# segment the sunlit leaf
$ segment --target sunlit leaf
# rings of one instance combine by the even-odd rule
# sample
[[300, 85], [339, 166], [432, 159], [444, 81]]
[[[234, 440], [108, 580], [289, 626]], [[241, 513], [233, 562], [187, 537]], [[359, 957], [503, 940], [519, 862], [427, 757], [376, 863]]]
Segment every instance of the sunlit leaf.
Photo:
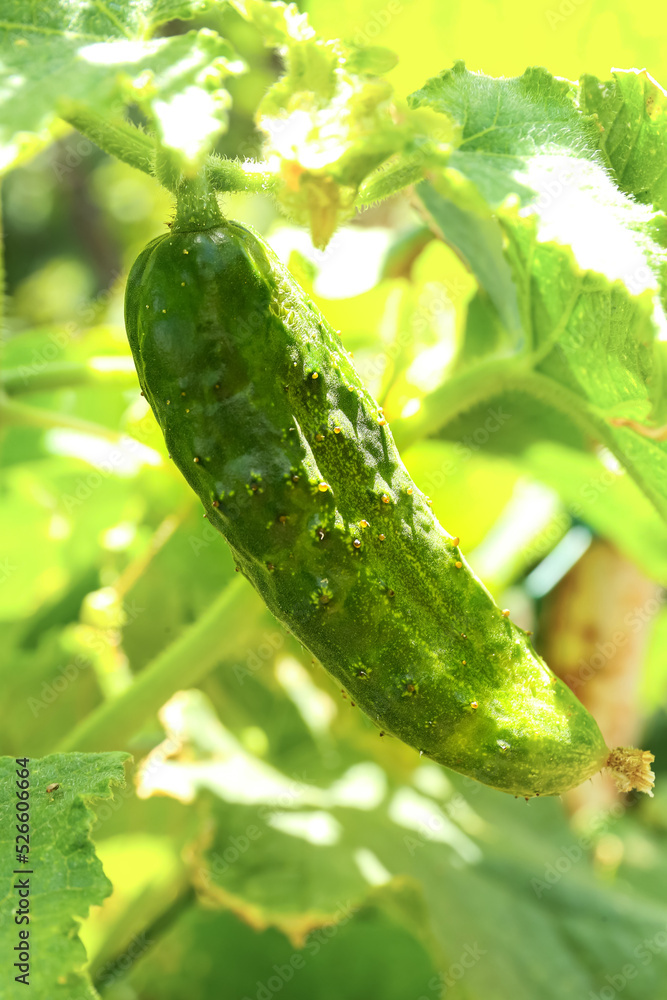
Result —
[[[592, 445], [596, 441], [608, 446], [664, 517], [667, 513], [667, 451], [659, 433], [653, 433], [652, 420], [662, 409], [662, 356], [653, 345], [666, 320], [657, 293], [665, 271], [665, 255], [654, 238], [653, 213], [623, 193], [609, 174], [598, 148], [598, 128], [593, 118], [577, 109], [575, 87], [539, 69], [528, 70], [521, 78], [497, 80], [468, 71], [461, 62], [430, 81], [411, 98], [416, 106], [425, 106], [455, 122], [461, 131], [446, 167], [421, 183], [416, 192], [445, 240], [464, 253], [482, 288], [468, 309], [468, 328], [458, 360], [460, 375], [425, 399], [410, 425], [425, 430], [449, 423], [485, 398], [501, 400], [507, 391], [530, 396], [537, 410], [560, 411], [564, 429], [573, 423]], [[496, 235], [471, 242], [471, 228], [460, 225], [461, 210], [477, 220], [483, 218], [484, 205], [493, 210], [503, 233], [502, 253]], [[506, 294], [516, 294], [521, 337], [507, 311]], [[410, 440], [408, 427], [397, 426], [399, 442]], [[464, 401], [462, 393], [467, 378], [473, 395]], [[534, 427], [535, 439], [543, 429], [541, 419]], [[488, 267], [495, 246], [494, 267]]]
[[615, 71], [610, 81], [602, 82], [587, 74], [580, 80], [580, 95], [582, 111], [596, 116], [599, 128], [599, 145], [622, 190], [634, 195], [641, 202], [652, 204], [663, 211], [667, 210], [667, 180], [664, 169], [664, 163], [667, 152], [667, 94], [647, 70]]
[[244, 67], [227, 42], [209, 28], [168, 37], [149, 37], [152, 26], [169, 17], [192, 17], [201, 7], [199, 3], [173, 2], [160, 4], [123, 2], [112, 5], [89, 2], [68, 5], [26, 4], [18, 0], [2, 0], [0, 7], [2, 68], [0, 72], [0, 167], [9, 167], [35, 135], [46, 135], [58, 113], [79, 104], [110, 115], [117, 114], [118, 103], [141, 103], [154, 114], [164, 142], [192, 159], [208, 148], [212, 140], [225, 126], [229, 100], [223, 80]]

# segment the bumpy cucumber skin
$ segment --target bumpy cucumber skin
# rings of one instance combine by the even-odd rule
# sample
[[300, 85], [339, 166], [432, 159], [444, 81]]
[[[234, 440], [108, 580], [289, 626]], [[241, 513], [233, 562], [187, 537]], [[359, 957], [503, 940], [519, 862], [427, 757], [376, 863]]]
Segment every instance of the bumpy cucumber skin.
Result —
[[142, 388], [162, 429], [171, 457], [202, 501], [211, 523], [226, 537], [240, 569], [259, 592], [272, 612], [320, 661], [378, 726], [439, 763], [514, 795], [559, 794], [600, 771], [609, 753], [596, 723], [565, 684], [555, 677], [535, 652], [525, 633], [505, 617], [433, 514], [426, 497], [410, 479], [377, 404], [367, 392], [334, 331], [260, 237], [236, 222], [201, 231], [168, 233], [149, 244], [133, 265], [126, 291], [126, 327]]

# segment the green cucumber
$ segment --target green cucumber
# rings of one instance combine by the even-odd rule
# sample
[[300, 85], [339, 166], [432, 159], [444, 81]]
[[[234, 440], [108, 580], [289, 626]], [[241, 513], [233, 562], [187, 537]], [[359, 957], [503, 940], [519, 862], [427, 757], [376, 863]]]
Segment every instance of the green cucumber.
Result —
[[126, 292], [126, 325], [142, 388], [162, 429], [171, 457], [203, 503], [208, 519], [225, 537], [239, 566], [272, 612], [317, 658], [384, 733], [394, 735], [430, 759], [508, 793], [525, 796], [563, 793], [609, 765], [623, 786], [651, 790], [650, 754], [634, 750], [609, 750], [594, 719], [535, 652], [527, 634], [509, 620], [465, 562], [456, 539], [439, 525], [427, 498], [407, 474], [381, 410], [365, 388], [335, 332], [263, 240], [243, 224], [221, 220], [210, 227], [182, 224], [148, 244], [133, 266]]

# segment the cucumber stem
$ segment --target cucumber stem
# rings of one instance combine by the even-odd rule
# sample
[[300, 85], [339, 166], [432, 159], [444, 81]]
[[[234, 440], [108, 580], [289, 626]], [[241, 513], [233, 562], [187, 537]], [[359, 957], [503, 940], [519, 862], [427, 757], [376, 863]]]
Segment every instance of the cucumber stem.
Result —
[[212, 228], [222, 223], [223, 219], [218, 203], [217, 197], [208, 180], [207, 175], [203, 171], [193, 178], [182, 179], [176, 188], [177, 202], [176, 218], [172, 226], [172, 232], [183, 232], [204, 230]]
[[[148, 175], [155, 176], [169, 190], [176, 192], [180, 177], [178, 171], [166, 170], [159, 163], [169, 151], [159, 147], [156, 138], [121, 118], [109, 118], [93, 111], [84, 105], [72, 101], [60, 103], [59, 116], [104, 151]], [[209, 153], [204, 164], [211, 188], [223, 192], [231, 191], [269, 193], [279, 183], [279, 177], [259, 162], [248, 160], [243, 162]]]
[[211, 154], [206, 160], [206, 171], [211, 187], [218, 191], [223, 192], [271, 193], [278, 184], [280, 179], [276, 173], [268, 170], [260, 169], [263, 165], [253, 161], [247, 160], [243, 162], [220, 157], [216, 154]]

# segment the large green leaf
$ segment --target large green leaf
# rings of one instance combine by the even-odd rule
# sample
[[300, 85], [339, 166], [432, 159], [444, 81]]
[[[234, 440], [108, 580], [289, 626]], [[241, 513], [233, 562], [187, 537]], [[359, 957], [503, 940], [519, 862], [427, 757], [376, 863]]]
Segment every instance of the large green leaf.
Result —
[[[413, 417], [392, 424], [400, 446], [426, 433], [449, 433], [446, 426], [492, 398], [501, 403], [512, 394], [530, 398], [537, 417], [532, 427], [532, 440], [547, 436], [563, 441], [578, 431], [585, 449], [598, 442], [607, 446], [663, 516], [667, 518], [667, 445], [651, 431], [651, 422], [660, 414], [663, 398], [663, 355], [656, 348], [656, 333], [667, 325], [657, 292], [664, 279], [667, 258], [655, 238], [655, 222], [661, 220], [617, 185], [600, 153], [597, 121], [577, 107], [577, 88], [539, 69], [528, 70], [521, 78], [497, 80], [467, 71], [460, 62], [412, 95], [412, 105], [431, 109], [457, 125], [460, 134], [447, 164], [415, 189], [425, 212], [445, 240], [462, 249], [481, 287], [470, 303], [464, 341], [449, 380], [427, 397]], [[471, 240], [491, 211], [504, 234], [501, 254], [495, 231], [476, 241]], [[515, 295], [520, 317], [520, 338], [508, 315], [507, 304]], [[462, 228], [458, 216], [462, 212], [476, 225]], [[488, 263], [492, 252], [497, 263], [493, 270]]]
[[[581, 253], [598, 258], [602, 266], [583, 262], [613, 278], [622, 276], [622, 267], [633, 258], [638, 265], [650, 250], [651, 213], [626, 196], [626, 189], [610, 178], [608, 165], [600, 152], [600, 126], [586, 100], [581, 101], [578, 85], [555, 77], [539, 66], [527, 69], [521, 77], [497, 79], [468, 71], [463, 62], [457, 62], [453, 68], [430, 80], [409, 98], [411, 106], [435, 111], [459, 129], [446, 167], [471, 182], [489, 206], [496, 209], [511, 195], [539, 217], [542, 239], [549, 231]], [[605, 237], [615, 230], [619, 246], [607, 246]], [[599, 227], [596, 233], [587, 232], [587, 226], [595, 219]], [[655, 128], [654, 144], [661, 132]], [[660, 105], [656, 109], [659, 123]]]
[[[530, 349], [499, 363], [492, 359], [467, 367], [425, 398], [416, 416], [394, 423], [393, 428], [400, 447], [426, 432], [433, 433], [487, 399], [502, 403], [506, 393], [527, 394], [538, 404], [562, 414], [564, 428], [573, 422], [588, 441], [604, 443], [613, 453], [663, 516], [667, 518], [667, 445], [641, 432], [643, 425], [648, 429], [652, 411], [662, 398], [662, 360], [653, 345], [653, 301], [649, 292], [634, 297], [620, 281], [610, 282], [600, 274], [578, 268], [569, 249], [558, 244], [538, 241], [534, 223], [506, 210], [507, 255], [511, 263]], [[481, 314], [470, 311], [468, 334], [478, 343], [485, 333], [477, 328]], [[534, 440], [543, 432], [543, 420], [534, 425]]]
[[[499, 322], [495, 321], [494, 310], [487, 309], [484, 318], [485, 341], [483, 353], [503, 355], [520, 349], [523, 345], [523, 334], [516, 290], [509, 265], [503, 253], [503, 232], [489, 209], [485, 218], [483, 212], [456, 204], [455, 195], [449, 197], [439, 194], [430, 183], [422, 182], [418, 187], [420, 201], [433, 226], [467, 263], [483, 291], [474, 301], [479, 308], [484, 309], [486, 296], [495, 309]], [[480, 349], [468, 335], [462, 354], [475, 356]], [[492, 329], [498, 341], [497, 347], [491, 349], [489, 342]]]
[[[4, 859], [2, 902], [0, 906], [0, 942], [8, 967], [19, 960], [19, 931], [28, 930], [29, 971], [27, 977], [30, 991], [39, 1000], [93, 1000], [97, 995], [84, 968], [87, 957], [78, 935], [78, 922], [86, 916], [91, 905], [100, 904], [111, 891], [111, 886], [102, 869], [89, 836], [95, 816], [88, 803], [96, 799], [110, 799], [114, 785], [124, 785], [123, 763], [127, 754], [109, 753], [105, 754], [59, 754], [29, 761], [29, 851], [26, 864], [19, 863], [16, 852], [17, 770], [23, 775], [20, 764], [11, 758], [0, 758], [3, 791], [0, 800], [0, 826]], [[26, 995], [25, 981], [18, 981], [16, 977], [28, 971], [22, 968], [4, 972], [3, 997], [12, 1000]], [[19, 907], [19, 891], [29, 903], [28, 922], [16, 923], [15, 916]]]
[[[458, 128], [458, 135], [439, 183], [444, 203], [438, 211], [445, 213], [449, 198], [480, 215], [492, 208], [504, 220], [503, 208], [508, 198], [522, 206], [521, 215], [534, 215], [539, 241], [552, 240], [571, 247], [578, 266], [604, 274], [610, 281], [622, 280], [633, 294], [656, 287], [665, 267], [665, 256], [655, 239], [655, 215], [620, 187], [600, 150], [600, 127], [574, 84], [555, 78], [544, 69], [530, 67], [520, 78], [496, 79], [468, 71], [461, 61], [410, 96], [411, 106], [433, 110]], [[423, 196], [430, 211], [428, 186]]]
[[544, 68], [530, 68], [519, 78], [497, 79], [468, 71], [460, 60], [450, 69], [431, 79], [408, 99], [413, 107], [427, 107], [454, 120], [460, 131], [459, 139], [450, 157], [450, 166], [472, 180], [489, 203], [497, 206], [510, 194], [516, 194], [524, 203], [530, 203], [537, 193], [526, 169], [534, 159], [568, 154], [573, 158], [584, 157], [594, 149], [594, 126], [590, 120], [579, 120], [569, 97], [569, 83], [555, 80]]
[[[277, 994], [285, 1000], [336, 1000], [368, 1000], [369, 996], [387, 1000], [403, 1000], [407, 997], [437, 999], [438, 974], [425, 948], [378, 904], [374, 903], [355, 911], [341, 909], [341, 922], [325, 927], [314, 933], [303, 951], [295, 951], [289, 941], [273, 928], [259, 934], [229, 913], [192, 908], [184, 914], [150, 953], [140, 959], [132, 973], [131, 985], [143, 996], [158, 996], [163, 1000], [210, 1000], [214, 997], [236, 997], [240, 1000], [264, 1000]], [[110, 1000], [122, 1000], [127, 985], [122, 982], [104, 996]], [[457, 994], [464, 1000], [467, 995], [459, 989]]]
[[[220, 724], [199, 694], [182, 693], [163, 710], [170, 741], [148, 758], [140, 794], [167, 794], [189, 803], [197, 796], [209, 813], [208, 838], [192, 848], [192, 876], [206, 905], [232, 910], [256, 928], [279, 927], [307, 959], [309, 943], [353, 910], [378, 900], [380, 886], [383, 909], [399, 915], [445, 978], [459, 978], [453, 971], [463, 955], [468, 955], [462, 994], [476, 1000], [492, 996], [498, 1000], [562, 999], [563, 995], [584, 996], [603, 987], [625, 964], [637, 969], [635, 1000], [653, 1000], [666, 969], [664, 953], [657, 950], [651, 964], [643, 960], [642, 942], [658, 940], [667, 920], [660, 885], [665, 876], [660, 850], [646, 849], [641, 865], [652, 864], [655, 877], [633, 888], [630, 867], [616, 885], [600, 883], [588, 858], [591, 845], [602, 844], [606, 835], [634, 837], [631, 820], [624, 826], [611, 816], [597, 818], [590, 832], [569, 830], [556, 800], [525, 804], [429, 765], [413, 765], [392, 777], [361, 753], [355, 765], [335, 768], [328, 782], [311, 783], [306, 775], [285, 772], [249, 752]], [[301, 997], [297, 976], [283, 994]], [[613, 932], [599, 933], [602, 919]], [[433, 989], [451, 985], [444, 977]], [[405, 893], [406, 880], [417, 892]], [[423, 915], [415, 921], [415, 906]]]
[[80, 3], [25, 3], [20, 0], [0, 0], [0, 167], [9, 167], [38, 136], [46, 136], [60, 110], [81, 104], [99, 114], [116, 115], [120, 104], [134, 102], [141, 104], [154, 116], [164, 143], [195, 159], [225, 126], [229, 97], [223, 86], [225, 77], [243, 67], [227, 41], [209, 29], [164, 37], [150, 37], [153, 26], [172, 17], [192, 17], [203, 5], [189, 0], [161, 2], [123, 0], [113, 5], [86, 0]]
[[596, 116], [599, 126], [599, 145], [621, 189], [633, 195], [641, 202], [650, 203], [662, 211], [667, 210], [667, 173], [664, 166], [667, 155], [667, 94], [646, 70], [614, 71], [612, 80], [603, 82], [592, 76], [586, 75], [581, 78], [579, 94], [582, 111]]

